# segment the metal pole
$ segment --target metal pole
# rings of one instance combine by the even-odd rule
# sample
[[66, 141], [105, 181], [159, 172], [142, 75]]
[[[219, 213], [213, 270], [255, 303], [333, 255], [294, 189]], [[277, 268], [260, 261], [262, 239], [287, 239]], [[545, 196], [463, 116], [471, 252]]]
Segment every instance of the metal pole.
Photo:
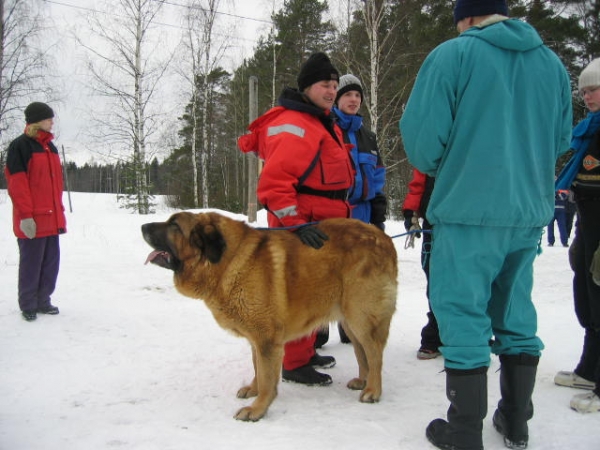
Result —
[[[253, 156], [251, 156], [248, 165], [248, 181], [247, 204], [247, 213], [249, 222], [256, 222], [257, 218], [257, 210], [258, 204], [256, 194], [259, 160]], [[256, 76], [249, 76], [249, 124], [257, 118], [258, 104], [258, 80]]]
[[69, 181], [67, 171], [66, 159], [65, 156], [64, 145], [61, 145], [63, 162], [64, 172], [64, 181], [68, 196], [69, 208], [69, 212], [73, 213], [72, 206], [70, 192]]

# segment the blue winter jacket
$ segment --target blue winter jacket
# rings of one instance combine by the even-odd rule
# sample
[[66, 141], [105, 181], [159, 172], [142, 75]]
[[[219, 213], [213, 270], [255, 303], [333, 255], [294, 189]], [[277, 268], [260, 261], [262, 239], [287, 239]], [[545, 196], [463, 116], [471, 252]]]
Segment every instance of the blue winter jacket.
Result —
[[354, 185], [350, 191], [348, 200], [352, 206], [352, 217], [367, 223], [383, 223], [386, 219], [387, 201], [383, 192], [386, 178], [386, 171], [381, 158], [374, 133], [363, 126], [363, 117], [359, 115], [347, 115], [335, 106], [332, 110], [337, 123], [342, 130], [345, 142], [353, 144], [351, 155], [355, 170]]
[[544, 45], [533, 27], [516, 19], [508, 19], [481, 28], [472, 27], [459, 36], [440, 45], [427, 57], [419, 73], [400, 123], [405, 149], [411, 164], [421, 171], [437, 179], [426, 217], [432, 224], [441, 223], [493, 226], [524, 227], [544, 227], [554, 215], [554, 168], [558, 156], [568, 150], [572, 126], [572, 110], [569, 77], [558, 57]]

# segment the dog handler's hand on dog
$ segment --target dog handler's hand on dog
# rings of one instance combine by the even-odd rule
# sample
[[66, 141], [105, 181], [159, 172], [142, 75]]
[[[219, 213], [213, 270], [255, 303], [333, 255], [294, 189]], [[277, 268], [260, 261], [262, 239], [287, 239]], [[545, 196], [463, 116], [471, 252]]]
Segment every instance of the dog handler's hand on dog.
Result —
[[34, 239], [36, 235], [36, 228], [37, 228], [35, 220], [32, 218], [25, 218], [27, 219], [22, 219], [20, 222], [20, 228], [26, 236], [26, 237], [30, 239]]
[[324, 241], [329, 239], [327, 235], [323, 232], [314, 226], [310, 225], [305, 225], [298, 228], [295, 232], [303, 243], [312, 247], [316, 249], [320, 249], [324, 245]]

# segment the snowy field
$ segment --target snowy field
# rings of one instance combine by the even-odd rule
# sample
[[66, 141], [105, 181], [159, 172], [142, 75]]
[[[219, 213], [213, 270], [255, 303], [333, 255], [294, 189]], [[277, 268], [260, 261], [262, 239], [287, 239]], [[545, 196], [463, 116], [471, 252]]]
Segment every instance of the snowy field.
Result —
[[[159, 207], [159, 213], [142, 217], [118, 208], [115, 195], [72, 193], [72, 213], [65, 193], [68, 233], [61, 237], [62, 261], [57, 290], [52, 299], [62, 312], [57, 316], [41, 316], [32, 324], [22, 320], [17, 303], [18, 250], [11, 223], [11, 203], [4, 190], [0, 195], [0, 450], [94, 450], [107, 449], [152, 450], [230, 449], [283, 450], [331, 449], [342, 450], [419, 450], [433, 448], [425, 439], [424, 428], [435, 417], [445, 417], [447, 406], [443, 360], [417, 361], [416, 356], [426, 312], [425, 279], [420, 267], [419, 248], [404, 250], [404, 237], [394, 239], [399, 255], [399, 298], [384, 359], [384, 393], [379, 404], [360, 404], [357, 393], [344, 386], [358, 372], [351, 347], [340, 343], [336, 328], [332, 328], [330, 341], [320, 352], [337, 357], [337, 365], [328, 371], [335, 381], [328, 387], [308, 387], [287, 383], [279, 384], [279, 394], [262, 420], [254, 424], [233, 420], [234, 412], [251, 401], [236, 399], [237, 389], [253, 377], [249, 344], [219, 328], [203, 303], [183, 297], [174, 290], [171, 272], [143, 263], [151, 248], [141, 239], [140, 226], [145, 222], [165, 220], [171, 212]], [[545, 248], [535, 264], [536, 278], [534, 295], [539, 315], [539, 334], [547, 346], [540, 363], [534, 400], [535, 416], [530, 422], [530, 450], [572, 449], [600, 449], [600, 414], [582, 415], [569, 409], [569, 399], [578, 391], [555, 386], [552, 380], [557, 370], [572, 370], [579, 358], [583, 333], [574, 316], [571, 295], [571, 276], [565, 247]], [[489, 373], [489, 410], [484, 426], [484, 445], [487, 450], [504, 449], [501, 437], [493, 428], [490, 420], [499, 397], [498, 360], [494, 358]], [[404, 232], [401, 222], [388, 223], [387, 233], [394, 236]], [[266, 224], [262, 213], [257, 225]]]

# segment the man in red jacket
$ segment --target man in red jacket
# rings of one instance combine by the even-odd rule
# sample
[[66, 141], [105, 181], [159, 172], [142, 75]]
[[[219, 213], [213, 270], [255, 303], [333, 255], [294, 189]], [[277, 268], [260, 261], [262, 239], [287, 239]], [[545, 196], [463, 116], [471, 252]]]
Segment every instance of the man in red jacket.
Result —
[[[299, 89], [285, 88], [279, 99], [279, 106], [273, 108], [257, 119], [249, 127], [251, 133], [240, 137], [238, 144], [242, 152], [255, 152], [265, 162], [257, 188], [258, 199], [268, 211], [268, 222], [270, 227], [290, 227], [306, 245], [319, 249], [327, 238], [318, 228], [307, 224], [329, 218], [340, 217], [350, 217], [350, 206], [347, 200], [348, 190], [352, 185], [354, 176], [349, 154], [339, 128], [335, 125], [330, 112], [336, 98], [339, 76], [338, 72], [324, 53], [315, 53], [303, 64], [297, 79]], [[332, 383], [331, 376], [316, 371], [314, 367], [332, 367], [335, 363], [334, 357], [318, 355], [314, 349], [316, 332], [309, 336], [287, 343], [283, 360], [282, 380], [311, 385], [327, 385]]]
[[20, 254], [18, 290], [18, 299], [23, 318], [28, 321], [37, 319], [37, 313], [55, 315], [59, 313], [59, 309], [51, 303], [50, 297], [54, 291], [58, 274], [60, 261], [59, 234], [66, 233], [66, 220], [62, 201], [63, 185], [63, 175], [58, 151], [52, 142], [53, 110], [45, 103], [33, 102], [25, 110], [26, 127], [23, 134], [9, 144], [5, 174], [8, 186], [8, 192], [13, 204], [13, 229], [17, 238]]

